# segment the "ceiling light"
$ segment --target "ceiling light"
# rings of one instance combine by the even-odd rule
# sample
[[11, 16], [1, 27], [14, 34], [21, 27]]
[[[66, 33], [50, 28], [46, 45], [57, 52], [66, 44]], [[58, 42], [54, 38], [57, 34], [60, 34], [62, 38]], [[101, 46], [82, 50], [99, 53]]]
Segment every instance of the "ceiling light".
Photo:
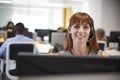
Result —
[[84, 1], [82, 0], [68, 0], [71, 1]]
[[12, 3], [12, 1], [10, 0], [0, 0], [0, 3]]

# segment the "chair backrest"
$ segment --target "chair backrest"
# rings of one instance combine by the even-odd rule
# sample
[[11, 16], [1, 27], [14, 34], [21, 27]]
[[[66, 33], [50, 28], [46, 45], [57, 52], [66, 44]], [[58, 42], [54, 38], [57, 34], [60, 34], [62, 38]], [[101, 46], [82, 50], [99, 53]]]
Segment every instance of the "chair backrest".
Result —
[[0, 48], [1, 46], [3, 43], [4, 42], [0, 42]]
[[100, 50], [105, 50], [107, 46], [107, 42], [103, 41], [97, 41], [97, 42], [99, 46]]
[[[12, 80], [14, 80], [15, 78], [15, 80], [19, 78], [14, 75], [10, 74], [11, 66], [13, 66], [17, 64], [12, 64], [13, 62], [16, 63], [17, 58], [17, 54], [20, 52], [29, 52], [27, 53], [31, 52], [34, 53], [35, 51], [35, 49], [34, 42], [18, 41], [14, 42], [12, 42], [8, 44], [6, 52], [6, 73], [7, 77], [11, 79]], [[11, 68], [14, 70], [17, 68], [15, 67]], [[12, 63], [10, 62], [13, 61]]]
[[28, 43], [24, 42], [17, 43], [19, 42], [15, 43], [13, 43], [9, 45], [8, 50], [9, 48], [9, 58], [15, 60], [16, 60], [17, 53], [20, 52], [33, 52], [34, 48], [34, 45], [30, 43], [26, 42]]

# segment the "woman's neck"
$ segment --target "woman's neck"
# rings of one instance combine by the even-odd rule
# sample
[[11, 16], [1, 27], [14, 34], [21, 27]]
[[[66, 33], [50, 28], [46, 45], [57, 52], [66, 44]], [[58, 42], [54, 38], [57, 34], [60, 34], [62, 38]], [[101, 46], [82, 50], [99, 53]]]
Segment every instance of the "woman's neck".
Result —
[[72, 53], [75, 55], [87, 56], [89, 53], [89, 47], [86, 46], [86, 44], [76, 44], [78, 45], [73, 45]]

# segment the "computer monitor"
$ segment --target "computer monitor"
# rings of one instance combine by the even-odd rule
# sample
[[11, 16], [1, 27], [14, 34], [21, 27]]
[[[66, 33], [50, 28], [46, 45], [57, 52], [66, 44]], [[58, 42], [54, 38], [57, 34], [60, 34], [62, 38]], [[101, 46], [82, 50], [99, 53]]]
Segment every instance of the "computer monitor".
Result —
[[57, 32], [57, 30], [50, 30], [49, 35], [49, 43], [51, 43], [52, 35], [53, 32]]
[[28, 31], [24, 33], [24, 35], [32, 39], [33, 39], [33, 33], [32, 32], [28, 32]]
[[113, 42], [118, 43], [118, 50], [120, 50], [120, 31], [111, 31], [110, 34], [109, 42]]
[[12, 27], [7, 27], [6, 29], [5, 27], [4, 34], [4, 39], [6, 40], [8, 38], [14, 37], [15, 35], [14, 28]]
[[98, 45], [99, 45], [99, 49], [104, 51], [107, 47], [107, 43], [104, 41], [97, 41]]
[[66, 56], [44, 55], [35, 55], [29, 54], [25, 55], [25, 53], [23, 53], [18, 55], [16, 64], [17, 70], [17, 75], [20, 76], [29, 76], [33, 75], [31, 76], [42, 75], [52, 75], [67, 74], [71, 74], [86, 73], [90, 73], [107, 72], [120, 72], [120, 58], [116, 57], [106, 57], [108, 58], [102, 57], [88, 57], [72, 56]]
[[0, 30], [4, 30], [4, 28], [2, 27], [0, 27]]
[[49, 35], [49, 43], [51, 43], [52, 39], [51, 41], [52, 37], [52, 33], [57, 32], [61, 32], [66, 33], [66, 31], [62, 31], [56, 30], [50, 30]]
[[47, 29], [35, 29], [35, 31], [37, 34], [37, 36], [41, 37], [42, 41], [44, 41], [44, 36], [49, 36], [49, 31], [51, 30]]
[[112, 31], [111, 30], [110, 35], [109, 41], [112, 42], [118, 42], [119, 40], [120, 35], [120, 31]]
[[66, 32], [52, 32], [51, 35], [51, 45], [55, 46], [54, 47], [54, 52], [56, 52], [60, 51], [64, 49], [64, 45], [66, 36]]
[[4, 36], [4, 28], [1, 28], [0, 26], [0, 36]]
[[7, 38], [10, 38], [15, 36], [15, 34], [12, 30], [12, 33], [11, 31], [7, 31]]

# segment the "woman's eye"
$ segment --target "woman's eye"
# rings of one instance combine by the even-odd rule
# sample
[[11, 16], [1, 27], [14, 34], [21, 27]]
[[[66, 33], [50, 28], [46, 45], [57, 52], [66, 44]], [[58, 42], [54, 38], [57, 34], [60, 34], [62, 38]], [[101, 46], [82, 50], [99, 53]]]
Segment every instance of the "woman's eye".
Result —
[[80, 27], [78, 26], [74, 26], [74, 28], [78, 29]]
[[89, 29], [91, 27], [85, 26], [84, 29]]

